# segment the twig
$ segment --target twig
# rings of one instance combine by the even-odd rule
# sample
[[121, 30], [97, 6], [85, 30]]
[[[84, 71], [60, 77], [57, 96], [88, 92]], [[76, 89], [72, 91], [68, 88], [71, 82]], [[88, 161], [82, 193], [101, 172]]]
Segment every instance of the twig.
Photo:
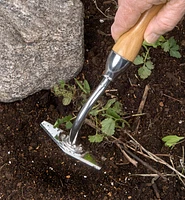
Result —
[[159, 177], [154, 177], [152, 180], [151, 185], [152, 183], [152, 187], [154, 191], [157, 198], [158, 199], [160, 200], [161, 199], [160, 196], [158, 188], [155, 182]]
[[[178, 177], [184, 186], [185, 186], [185, 182], [182, 180], [181, 176], [177, 173], [176, 173]], [[174, 169], [175, 167], [173, 161], [170, 155], [170, 161], [173, 167]]]
[[8, 163], [4, 163], [1, 167], [0, 165], [0, 172], [4, 166], [8, 165]]
[[108, 34], [100, 30], [97, 30], [97, 33], [104, 36], [111, 36], [111, 34]]
[[178, 66], [185, 66], [185, 63], [182, 63]]
[[[145, 88], [142, 98], [142, 99], [139, 106], [138, 111], [138, 112], [136, 113], [141, 114], [144, 108], [144, 104], [145, 105], [148, 94], [148, 92], [150, 88], [150, 86], [148, 85], [146, 85]], [[137, 117], [134, 122], [132, 127], [132, 131], [133, 129], [135, 134], [136, 132], [137, 134], [138, 130], [140, 123], [140, 117]]]
[[182, 104], [184, 103], [180, 100], [168, 95], [163, 93], [163, 96], [165, 96], [169, 98]]
[[185, 158], [184, 156], [185, 150], [184, 151], [184, 146], [182, 146], [182, 159], [180, 159], [181, 167], [182, 165], [182, 169], [184, 172], [185, 166], [185, 162], [184, 158]]
[[98, 6], [96, 0], [93, 0], [93, 1], [95, 5], [97, 10], [103, 15], [107, 18], [112, 19], [115, 17], [111, 16], [107, 16]]
[[128, 153], [126, 154], [128, 154], [134, 158], [136, 160], [146, 167], [150, 170], [157, 174], [165, 180], [167, 180], [163, 175], [163, 174], [158, 171], [151, 166], [147, 163], [138, 157], [126, 148], [123, 149]]
[[[128, 176], [135, 176], [148, 177], [159, 177], [159, 175], [157, 174], [131, 174]], [[175, 177], [178, 175], [174, 174], [163, 174], [164, 177]]]
[[138, 162], [133, 159], [129, 156], [128, 155], [118, 142], [115, 143], [120, 150], [128, 161], [134, 165], [136, 168], [137, 166]]
[[[128, 132], [125, 133], [131, 138], [133, 143], [135, 146], [135, 148], [131, 147], [130, 145], [126, 144], [127, 147], [144, 156], [145, 157], [149, 158], [166, 166], [173, 171], [183, 178], [185, 178], [185, 176], [169, 164], [154, 154], [145, 149], [142, 145], [135, 140]], [[139, 146], [140, 151], [136, 150], [136, 148], [138, 148]]]

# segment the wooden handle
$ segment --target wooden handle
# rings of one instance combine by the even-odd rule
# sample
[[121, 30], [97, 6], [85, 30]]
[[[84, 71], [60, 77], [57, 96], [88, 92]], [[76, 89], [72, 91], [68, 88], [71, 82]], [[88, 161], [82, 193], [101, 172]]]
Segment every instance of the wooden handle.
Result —
[[142, 15], [134, 27], [133, 27], [128, 31], [121, 36], [113, 47], [113, 51], [126, 59], [132, 62], [133, 62], [135, 58], [138, 54], [143, 42], [144, 38], [144, 33], [150, 21], [158, 12], [163, 6], [165, 4], [161, 4], [161, 5], [154, 6], [150, 9], [144, 13]]

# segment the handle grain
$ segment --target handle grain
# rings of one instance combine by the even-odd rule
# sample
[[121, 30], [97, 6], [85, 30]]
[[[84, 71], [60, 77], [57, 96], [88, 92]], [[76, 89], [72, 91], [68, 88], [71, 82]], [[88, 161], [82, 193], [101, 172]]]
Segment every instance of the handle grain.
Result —
[[153, 6], [153, 7], [144, 13], [142, 15], [134, 27], [133, 27], [128, 31], [121, 36], [113, 47], [113, 51], [126, 59], [132, 62], [133, 62], [135, 58], [138, 54], [143, 42], [144, 38], [144, 33], [150, 21], [158, 12], [163, 6], [165, 4], [161, 4], [159, 5]]

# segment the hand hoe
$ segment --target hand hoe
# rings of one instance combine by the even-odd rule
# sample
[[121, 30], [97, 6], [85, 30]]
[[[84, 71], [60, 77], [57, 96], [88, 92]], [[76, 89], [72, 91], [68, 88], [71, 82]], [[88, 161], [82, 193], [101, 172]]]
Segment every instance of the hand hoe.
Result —
[[149, 10], [143, 13], [137, 24], [128, 31], [121, 36], [113, 47], [109, 55], [107, 60], [105, 72], [103, 76], [102, 80], [88, 100], [84, 105], [77, 116], [76, 120], [74, 122], [69, 134], [67, 135], [63, 134], [61, 129], [55, 128], [49, 122], [43, 121], [41, 124], [41, 126], [48, 134], [59, 147], [67, 154], [87, 164], [88, 165], [100, 170], [101, 168], [90, 154], [90, 153], [83, 150], [82, 145], [77, 145], [76, 143], [79, 132], [82, 125], [87, 115], [93, 106], [104, 92], [110, 83], [113, 81], [131, 65], [138, 53], [142, 45], [145, 30], [147, 26], [150, 21], [158, 12], [162, 8], [163, 4], [154, 6]]

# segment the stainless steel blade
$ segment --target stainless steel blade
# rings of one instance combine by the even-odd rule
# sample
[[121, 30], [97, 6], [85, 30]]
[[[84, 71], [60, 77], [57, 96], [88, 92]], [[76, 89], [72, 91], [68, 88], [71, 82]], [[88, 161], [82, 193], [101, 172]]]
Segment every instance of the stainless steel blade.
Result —
[[67, 154], [87, 164], [88, 165], [97, 169], [100, 170], [101, 168], [90, 154], [89, 152], [84, 152], [81, 145], [72, 145], [70, 142], [69, 135], [62, 134], [63, 130], [62, 130], [58, 128], [54, 128], [54, 126], [50, 123], [46, 121], [43, 121], [40, 125], [45, 131], [60, 148], [63, 151]]

